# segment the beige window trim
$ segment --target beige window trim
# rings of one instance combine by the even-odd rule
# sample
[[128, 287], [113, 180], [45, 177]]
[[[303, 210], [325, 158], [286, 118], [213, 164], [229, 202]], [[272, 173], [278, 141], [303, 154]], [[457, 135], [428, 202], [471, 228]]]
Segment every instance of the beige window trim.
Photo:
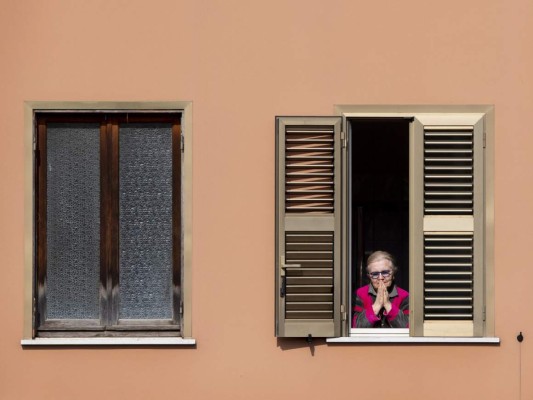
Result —
[[419, 337], [399, 336], [392, 336], [394, 335], [384, 336], [375, 335], [373, 336], [356, 336], [333, 338], [326, 339], [327, 344], [370, 344], [374, 343], [381, 344], [395, 344], [399, 343], [406, 344], [475, 344], [498, 345], [500, 344], [500, 338], [496, 337]]
[[196, 345], [196, 340], [191, 338], [188, 339], [179, 337], [174, 338], [166, 337], [154, 338], [146, 337], [132, 337], [128, 338], [124, 337], [105, 338], [45, 338], [25, 339], [21, 340], [21, 345], [24, 346], [192, 346]]
[[[192, 140], [192, 101], [136, 102], [116, 102], [26, 101], [24, 105], [24, 159], [25, 175], [24, 188], [25, 192], [24, 209], [24, 313], [23, 336], [21, 344], [25, 345], [36, 344], [46, 345], [74, 341], [86, 341], [78, 344], [92, 344], [97, 338], [61, 339], [33, 339], [33, 303], [34, 295], [33, 291], [34, 271], [34, 201], [33, 186], [34, 178], [33, 155], [34, 145], [33, 141], [34, 133], [34, 111], [41, 110], [76, 111], [80, 110], [95, 111], [101, 110], [106, 111], [112, 110], [123, 111], [129, 110], [142, 111], [155, 111], [174, 110], [183, 112], [182, 125], [182, 133], [184, 140], [182, 188], [183, 254], [182, 275], [182, 295], [183, 301], [181, 338], [174, 338], [174, 343], [193, 344], [192, 333], [191, 274], [192, 258]], [[134, 338], [106, 338], [117, 345], [121, 340], [125, 344], [150, 344], [148, 338], [142, 338], [147, 343], [142, 343]], [[167, 341], [172, 341], [171, 338], [153, 338], [152, 343]]]

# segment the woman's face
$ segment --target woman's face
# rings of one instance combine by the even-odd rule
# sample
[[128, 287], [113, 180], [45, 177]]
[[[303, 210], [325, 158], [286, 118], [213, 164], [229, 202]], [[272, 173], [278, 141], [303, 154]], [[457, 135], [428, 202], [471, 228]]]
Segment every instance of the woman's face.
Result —
[[[393, 270], [392, 265], [390, 261], [385, 259], [380, 259], [369, 264], [367, 268], [368, 274], [372, 285], [376, 291], [382, 281], [387, 289], [392, 285], [393, 279]], [[388, 276], [385, 277], [384, 278], [383, 274]]]

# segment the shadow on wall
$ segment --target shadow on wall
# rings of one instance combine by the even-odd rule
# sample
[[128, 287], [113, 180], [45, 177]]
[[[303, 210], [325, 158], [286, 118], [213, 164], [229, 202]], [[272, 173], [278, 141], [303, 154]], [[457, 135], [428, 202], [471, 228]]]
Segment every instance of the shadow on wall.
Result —
[[310, 351], [311, 356], [315, 356], [315, 347], [320, 346], [326, 346], [326, 340], [322, 338], [277, 338], [277, 346], [283, 351], [298, 349], [308, 347]]

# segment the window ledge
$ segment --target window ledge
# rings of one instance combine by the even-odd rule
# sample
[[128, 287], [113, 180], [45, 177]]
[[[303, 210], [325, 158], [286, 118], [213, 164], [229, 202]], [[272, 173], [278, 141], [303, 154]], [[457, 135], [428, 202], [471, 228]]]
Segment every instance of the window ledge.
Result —
[[99, 337], [97, 338], [46, 338], [24, 339], [21, 340], [21, 345], [24, 346], [193, 346], [197, 344], [195, 338], [161, 337], [156, 338], [144, 337]]
[[328, 338], [325, 342], [334, 344], [351, 343], [355, 344], [362, 343], [394, 343], [417, 344], [500, 344], [500, 337], [419, 337], [397, 336], [352, 336], [350, 337], [346, 337]]

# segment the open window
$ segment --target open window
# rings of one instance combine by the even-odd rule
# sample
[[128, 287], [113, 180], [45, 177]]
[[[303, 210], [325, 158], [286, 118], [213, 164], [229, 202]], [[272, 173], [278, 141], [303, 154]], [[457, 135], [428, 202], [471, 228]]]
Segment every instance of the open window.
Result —
[[[346, 337], [369, 333], [351, 327], [353, 305], [351, 301], [353, 291], [365, 283], [365, 259], [371, 251], [384, 250], [394, 254], [400, 269], [395, 282], [410, 293], [410, 327], [395, 333], [407, 337], [493, 337], [492, 288], [492, 195], [492, 153], [487, 152], [487, 143], [492, 143], [493, 112], [491, 107], [374, 107], [340, 106], [339, 117], [277, 117], [277, 197], [276, 334], [281, 337], [298, 336]], [[375, 334], [384, 335], [383, 328]]]
[[[346, 155], [348, 162], [346, 177], [348, 191], [346, 195], [347, 207], [347, 262], [349, 281], [352, 294], [352, 303], [347, 309], [354, 311], [355, 293], [356, 289], [372, 283], [367, 274], [366, 267], [368, 257], [375, 251], [386, 251], [393, 255], [397, 271], [392, 279], [397, 287], [409, 291], [409, 135], [412, 118], [397, 117], [383, 118], [372, 118], [361, 117], [346, 119], [348, 144]], [[405, 328], [379, 329], [378, 333], [407, 334], [409, 329]], [[352, 333], [367, 333], [369, 328], [352, 329]], [[351, 328], [356, 328], [353, 316]], [[385, 318], [381, 317], [381, 322], [385, 322]]]

